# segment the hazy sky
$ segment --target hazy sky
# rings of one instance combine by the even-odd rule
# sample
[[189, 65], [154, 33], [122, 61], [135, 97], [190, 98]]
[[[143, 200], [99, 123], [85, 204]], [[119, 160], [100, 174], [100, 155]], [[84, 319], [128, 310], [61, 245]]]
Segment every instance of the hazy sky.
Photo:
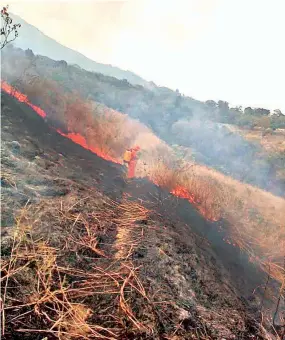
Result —
[[99, 62], [116, 65], [124, 69], [128, 69], [148, 80], [152, 80], [158, 85], [166, 86], [174, 89], [178, 88], [182, 93], [201, 100], [212, 99], [229, 101], [232, 105], [259, 106], [272, 109], [279, 108], [285, 111], [285, 0], [160, 0], [90, 1], [7, 1], [11, 11], [37, 27], [47, 35]]

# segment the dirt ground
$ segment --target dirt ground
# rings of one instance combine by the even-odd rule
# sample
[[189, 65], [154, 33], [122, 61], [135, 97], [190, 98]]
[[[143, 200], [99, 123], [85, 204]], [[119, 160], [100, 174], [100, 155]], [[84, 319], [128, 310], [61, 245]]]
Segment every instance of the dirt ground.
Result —
[[[147, 324], [153, 331], [149, 333], [139, 331], [122, 333], [114, 338], [123, 339], [278, 339], [267, 321], [261, 326], [260, 304], [264, 305], [263, 314], [271, 305], [270, 296], [263, 298], [265, 292], [261, 288], [267, 280], [266, 276], [237, 249], [223, 242], [226, 231], [226, 221], [211, 223], [207, 221], [186, 201], [175, 198], [144, 179], [125, 182], [123, 168], [119, 165], [107, 162], [60, 135], [52, 129], [25, 104], [17, 102], [6, 94], [2, 94], [2, 171], [1, 175], [2, 195], [2, 239], [3, 245], [8, 240], [20, 210], [24, 207], [37, 206], [45, 202], [60, 204], [71, 197], [82, 199], [111, 199], [119, 205], [126, 200], [140, 204], [150, 211], [148, 219], [134, 222], [134, 226], [139, 226], [128, 231], [113, 224], [103, 238], [105, 243], [111, 244], [111, 252], [112, 260], [119, 259], [127, 239], [133, 242], [135, 246], [131, 254], [131, 259], [136, 267], [150, 302], [152, 317], [148, 317], [148, 313], [141, 296], [135, 298], [134, 306], [137, 317]], [[6, 339], [24, 339], [22, 335], [11, 331], [6, 334]], [[274, 282], [270, 282], [266, 291], [275, 294], [277, 288]], [[25, 339], [44, 339], [43, 334], [29, 335]], [[88, 206], [81, 209], [92, 209]], [[103, 244], [100, 249], [105, 251]], [[115, 308], [112, 313], [116, 314]]]

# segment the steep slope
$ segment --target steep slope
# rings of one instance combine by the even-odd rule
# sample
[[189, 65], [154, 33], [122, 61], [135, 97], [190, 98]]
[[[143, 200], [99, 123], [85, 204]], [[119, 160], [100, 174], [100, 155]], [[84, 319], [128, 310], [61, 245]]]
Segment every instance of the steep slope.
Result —
[[[119, 124], [121, 114], [105, 107], [104, 111], [100, 113], [97, 104], [92, 107], [86, 106], [84, 101], [74, 95], [60, 94], [60, 105], [67, 108], [63, 113], [59, 106], [52, 108], [46, 101], [46, 94], [50, 92], [47, 85], [38, 94], [37, 101], [44, 104], [45, 112], [37, 107], [37, 111], [41, 117], [49, 118], [50, 109], [56, 113], [57, 120], [62, 119], [60, 124], [66, 131], [65, 136], [69, 136], [73, 140], [81, 140], [80, 144], [92, 150], [98, 150], [103, 157], [107, 155], [114, 157], [120, 157], [130, 141], [134, 144], [134, 139], [150, 138], [162, 148], [157, 155], [150, 152], [149, 157], [145, 154], [139, 162], [137, 176], [147, 176], [160, 185], [179, 197], [187, 198], [207, 219], [219, 221], [222, 217], [230, 222], [228, 232], [232, 234], [227, 241], [237, 245], [252, 257], [272, 277], [281, 282], [283, 281], [283, 263], [285, 227], [284, 223], [285, 201], [268, 193], [250, 186], [243, 185], [239, 182], [203, 167], [195, 165], [190, 168], [176, 168], [176, 159], [171, 157], [171, 150], [160, 141], [140, 126], [130, 125], [128, 120], [123, 120], [123, 124]], [[32, 103], [28, 101], [27, 96], [16, 91], [3, 82], [3, 89], [14, 95], [21, 101], [27, 102], [29, 106], [34, 107]], [[126, 132], [121, 133], [127, 126], [134, 132], [129, 141], [125, 139]], [[161, 156], [165, 159], [166, 164], [160, 161]], [[143, 158], [146, 162], [144, 167]], [[110, 122], [109, 117], [113, 117]], [[145, 147], [149, 148], [147, 143]]]
[[[34, 57], [26, 55], [23, 50], [7, 50], [2, 54], [2, 79], [7, 79], [10, 84], [16, 83], [19, 79], [24, 83], [30, 81], [30, 77], [39, 77], [36, 88], [44, 88], [43, 79], [57, 83], [54, 92], [59, 92], [59, 87], [65, 92], [76, 91], [82, 98], [102, 103], [109, 107], [127, 114], [131, 117], [139, 120], [153, 130], [158, 136], [169, 144], [179, 144], [192, 148], [194, 159], [198, 162], [214, 168], [240, 181], [254, 185], [283, 197], [285, 185], [284, 180], [278, 176], [279, 168], [259, 146], [246, 140], [239, 135], [231, 132], [223, 125], [212, 120], [211, 112], [206, 104], [180, 94], [165, 88], [154, 87], [150, 90], [138, 85], [132, 85], [128, 82], [82, 70], [72, 66], [65, 66], [46, 57]], [[32, 85], [22, 84], [25, 94], [29, 85], [31, 94], [35, 91]], [[25, 75], [24, 69], [30, 64], [29, 69]], [[32, 101], [38, 101], [36, 94]]]
[[149, 86], [148, 82], [132, 72], [120, 69], [120, 68], [109, 65], [98, 63], [86, 57], [82, 54], [67, 47], [62, 45], [55, 40], [47, 36], [35, 27], [31, 25], [17, 15], [12, 14], [11, 16], [15, 23], [20, 23], [21, 25], [19, 36], [13, 43], [16, 47], [24, 49], [32, 49], [34, 53], [48, 57], [57, 60], [64, 60], [68, 63], [77, 65], [86, 70], [103, 74], [120, 79], [124, 79], [133, 84], [138, 84], [144, 86]]
[[[3, 195], [10, 212], [3, 208], [11, 227], [15, 224], [10, 214], [17, 216], [20, 208], [30, 205], [29, 211], [35, 211], [36, 216], [27, 216], [29, 221], [34, 217], [38, 223], [43, 218], [44, 231], [62, 226], [68, 230], [77, 223], [80, 214], [88, 218], [90, 223], [95, 223], [96, 217], [92, 220], [92, 204], [99, 211], [98, 200], [104, 200], [106, 211], [111, 209], [106, 198], [110, 196], [119, 207], [119, 214], [98, 241], [97, 255], [77, 253], [76, 257], [59, 259], [60, 263], [68, 260], [69, 270], [74, 264], [80, 265], [81, 277], [88, 274], [81, 271], [90, 265], [90, 258], [103, 268], [107, 269], [116, 258], [117, 252], [109, 248], [110, 243], [116, 248], [122, 231], [124, 236], [120, 249], [126, 244], [126, 237], [130, 238], [129, 258], [119, 261], [126, 268], [132, 260], [136, 267], [140, 267], [139, 275], [146, 288], [147, 300], [153, 302], [145, 307], [145, 299], [132, 296], [135, 301], [134, 313], [141, 324], [133, 324], [126, 321], [118, 326], [115, 321], [118, 316], [115, 310], [125, 307], [98, 296], [96, 301], [84, 298], [85, 304], [96, 312], [96, 306], [103, 306], [114, 318], [105, 319], [99, 312], [95, 319], [88, 319], [91, 323], [95, 321], [99, 326], [112, 327], [111, 332], [119, 332], [112, 338], [119, 339], [128, 338], [156, 339], [176, 336], [176, 339], [250, 339], [266, 339], [265, 333], [252, 318], [251, 314], [258, 312], [254, 304], [263, 297], [259, 293], [251, 297], [251, 313], [244, 297], [265, 279], [252, 264], [246, 264], [246, 260], [240, 258], [239, 250], [222, 242], [222, 236], [215, 232], [214, 225], [203, 219], [187, 201], [176, 199], [145, 180], [126, 184], [122, 178], [122, 169], [120, 165], [109, 163], [60, 135], [52, 129], [29, 107], [2, 93], [2, 141], [5, 152], [2, 170], [2, 182], [5, 188]], [[40, 334], [49, 334], [56, 335], [57, 327], [53, 326], [53, 333], [37, 328], [43, 326], [39, 319], [39, 312], [43, 310], [46, 314], [42, 321], [50, 326], [50, 320], [45, 319], [49, 311], [43, 303], [34, 318], [23, 319], [23, 315], [18, 313], [17, 305], [21, 297], [16, 295], [13, 304], [16, 309], [15, 315], [10, 305], [6, 312], [6, 322], [9, 326], [6, 339], [37, 339]], [[146, 209], [153, 209], [151, 215], [143, 220], [134, 220], [129, 231], [126, 225], [116, 225], [122, 213], [123, 197], [130, 194], [130, 203], [140, 198]], [[62, 212], [67, 200], [75, 196], [77, 200], [71, 201], [69, 210]], [[61, 211], [60, 216], [68, 216], [66, 221], [56, 219], [56, 211]], [[32, 329], [19, 332], [19, 326], [23, 329], [23, 320]], [[24, 285], [27, 280], [17, 276], [15, 281]], [[9, 254], [9, 241], [5, 241], [4, 251]], [[206, 241], [207, 236], [215, 245], [215, 251], [211, 250], [211, 244]], [[91, 207], [85, 204], [75, 205], [86, 200], [92, 202]], [[243, 271], [254, 271], [256, 275], [245, 275]], [[27, 306], [24, 314], [35, 312]], [[83, 300], [73, 298], [72, 303], [78, 303]], [[54, 242], [52, 233], [47, 241]], [[99, 189], [105, 194], [105, 198], [99, 195]], [[253, 277], [254, 281], [248, 283], [247, 278]], [[156, 208], [161, 214], [161, 218], [155, 213]], [[160, 201], [156, 198], [158, 194], [164, 199]], [[4, 228], [8, 235], [11, 229]], [[7, 293], [11, 295], [9, 283]], [[67, 230], [60, 230], [65, 236]], [[18, 324], [16, 320], [22, 320], [22, 324]], [[53, 206], [54, 216], [50, 213]], [[71, 211], [74, 217], [67, 215]], [[108, 253], [107, 259], [102, 253]], [[139, 325], [146, 325], [147, 330]], [[132, 317], [130, 310], [126, 313]], [[44, 232], [40, 237], [46, 237]], [[74, 282], [76, 288], [77, 277]], [[140, 231], [134, 234], [134, 230]]]

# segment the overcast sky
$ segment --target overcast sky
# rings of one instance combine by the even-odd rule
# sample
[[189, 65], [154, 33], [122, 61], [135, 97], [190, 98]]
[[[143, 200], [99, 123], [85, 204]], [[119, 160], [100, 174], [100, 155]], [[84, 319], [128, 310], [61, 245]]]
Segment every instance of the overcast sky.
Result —
[[158, 85], [170, 87], [199, 100], [227, 100], [233, 105], [256, 106], [272, 109], [279, 108], [285, 111], [285, 0], [137, 0], [115, 1], [102, 0], [78, 1], [7, 1], [10, 5], [10, 11], [16, 14], [59, 42], [84, 54], [90, 58], [103, 63], [112, 64], [132, 71], [148, 80], [152, 80]]

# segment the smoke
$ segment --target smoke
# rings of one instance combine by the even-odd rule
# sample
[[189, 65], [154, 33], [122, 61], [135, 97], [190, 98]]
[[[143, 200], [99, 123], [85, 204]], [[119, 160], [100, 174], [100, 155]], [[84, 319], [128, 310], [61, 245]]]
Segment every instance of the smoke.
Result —
[[[202, 103], [181, 95], [168, 89], [154, 87], [153, 91], [148, 91], [141, 87], [131, 85], [113, 78], [86, 72], [69, 66], [67, 68], [59, 66], [55, 62], [43, 57], [37, 61], [36, 68], [32, 68], [42, 78], [51, 79], [54, 75], [62, 77], [68, 103], [73, 104], [74, 99], [73, 91], [77, 90], [84, 104], [87, 98], [93, 101], [90, 112], [91, 116], [87, 114], [88, 108], [79, 102], [68, 106], [62, 105], [64, 115], [62, 117], [58, 103], [54, 103], [55, 109], [52, 114], [62, 118], [68, 118], [68, 127], [73, 130], [62, 134], [102, 156], [110, 155], [110, 151], [116, 150], [116, 156], [121, 155], [126, 147], [137, 144], [141, 146], [142, 150], [152, 156], [159, 146], [170, 151], [169, 146], [152, 133], [150, 129], [142, 125], [139, 121], [147, 125], [169, 144], [179, 144], [191, 149], [196, 161], [212, 166], [243, 181], [250, 181], [262, 186], [268, 185], [272, 191], [274, 175], [268, 170], [266, 160], [260, 155], [261, 151], [259, 147], [247, 142], [240, 135], [230, 132], [225, 125], [211, 121], [210, 117], [214, 112], [206, 112]], [[247, 193], [248, 186], [227, 186], [226, 180], [218, 182], [211, 179], [211, 172], [196, 166], [187, 186], [188, 192], [174, 186], [172, 192], [178, 196], [187, 198], [191, 202], [200, 206], [200, 211], [206, 204], [212, 206], [225, 207], [230, 211], [225, 217], [230, 221], [232, 230], [242, 236], [243, 246], [250, 246], [250, 251], [264, 256], [263, 261], [272, 255], [271, 259], [276, 266], [280, 264], [276, 251], [281, 255], [282, 244], [275, 241], [282, 238], [282, 203], [276, 208], [274, 197], [270, 198], [260, 191]], [[17, 57], [7, 53], [4, 70], [5, 77], [12, 80], [21, 75], [21, 71], [27, 59], [23, 51], [16, 50]], [[177, 184], [177, 179], [171, 172], [166, 180]], [[234, 195], [233, 190], [239, 187], [246, 193]], [[165, 175], [164, 168], [157, 164], [157, 173]], [[252, 223], [247, 211], [248, 207], [252, 208], [251, 214], [256, 223]], [[119, 109], [129, 115], [120, 114], [108, 108]], [[252, 239], [256, 240], [257, 246], [252, 250]], [[253, 211], [255, 206], [252, 202], [263, 202]], [[38, 93], [35, 99], [44, 103]], [[194, 198], [188, 196], [189, 192], [195, 192]], [[43, 93], [47, 93], [47, 87], [42, 87]], [[96, 125], [93, 119], [87, 124], [91, 117], [96, 118]], [[202, 199], [197, 203], [196, 197], [202, 197]], [[264, 216], [266, 208], [270, 215]], [[51, 115], [51, 111], [47, 111], [47, 116]], [[100, 146], [100, 151], [94, 147]], [[275, 217], [280, 213], [280, 218]]]
[[277, 186], [277, 181], [274, 177], [274, 164], [270, 163], [263, 154], [261, 146], [248, 142], [238, 134], [231, 132], [225, 125], [205, 120], [199, 120], [196, 116], [192, 119], [188, 120], [179, 120], [172, 125], [171, 130], [171, 139], [177, 143], [193, 149], [195, 159], [197, 162], [206, 164], [234, 177], [239, 180], [256, 185], [267, 190], [271, 190], [276, 194], [282, 195], [285, 189]]
[[144, 128], [135, 138], [133, 144], [135, 145], [139, 145], [142, 149], [151, 151], [152, 150], [156, 148], [160, 145], [161, 145], [161, 140], [150, 131], [149, 130], [145, 131], [144, 132], [145, 129]]
[[[160, 138], [170, 145], [177, 144], [190, 149], [196, 161], [216, 169], [241, 181], [258, 186], [279, 195], [284, 195], [285, 189], [284, 180], [277, 178], [277, 170], [283, 167], [281, 159], [278, 164], [263, 151], [259, 145], [247, 141], [239, 135], [230, 131], [225, 125], [215, 122], [217, 112], [204, 103], [182, 95], [177, 91], [173, 91], [169, 89], [153, 86], [151, 91], [139, 86], [133, 86], [127, 82], [82, 70], [78, 71], [76, 67], [60, 65], [54, 61], [44, 57], [32, 56], [22, 50], [8, 47], [2, 54], [2, 79], [7, 80], [13, 85], [17, 80], [22, 81], [38, 76], [56, 87], [61, 82], [67, 92], [77, 91], [82, 98], [101, 103], [108, 107], [125, 113], [130, 117], [136, 120], [136, 123], [126, 126], [125, 132], [129, 137], [125, 144], [127, 147], [137, 143], [144, 149], [149, 150], [156, 147], [160, 140], [152, 135], [151, 130]], [[62, 103], [57, 101], [54, 108], [47, 110], [49, 118], [55, 119], [60, 114], [58, 108]], [[138, 121], [146, 125], [149, 130], [139, 125]], [[37, 101], [37, 95], [35, 95], [35, 103], [41, 105]], [[48, 86], [44, 84], [43, 89]]]

